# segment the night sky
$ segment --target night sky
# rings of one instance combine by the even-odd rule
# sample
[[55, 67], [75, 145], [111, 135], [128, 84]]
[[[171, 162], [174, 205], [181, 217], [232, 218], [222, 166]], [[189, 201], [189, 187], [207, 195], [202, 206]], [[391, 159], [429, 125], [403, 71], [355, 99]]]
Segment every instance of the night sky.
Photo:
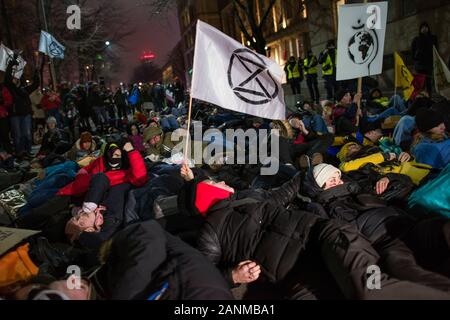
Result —
[[149, 14], [141, 7], [137, 6], [137, 0], [121, 0], [124, 9], [129, 10], [132, 17], [131, 22], [137, 27], [135, 33], [122, 41], [122, 43], [128, 50], [123, 52], [122, 57], [122, 67], [118, 81], [128, 82], [133, 73], [133, 69], [139, 64], [139, 56], [146, 50], [151, 51], [157, 55], [155, 62], [160, 66], [164, 65], [168, 60], [168, 55], [176, 45], [180, 39], [180, 33], [176, 9], [175, 7], [167, 16], [149, 18]]

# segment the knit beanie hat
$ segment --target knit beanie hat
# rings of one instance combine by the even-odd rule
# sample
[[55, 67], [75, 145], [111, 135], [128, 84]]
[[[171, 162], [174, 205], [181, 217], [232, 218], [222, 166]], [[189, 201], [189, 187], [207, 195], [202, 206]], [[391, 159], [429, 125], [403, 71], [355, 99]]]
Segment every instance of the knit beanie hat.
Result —
[[144, 134], [144, 142], [146, 142], [146, 143], [154, 137], [163, 134], [163, 131], [158, 127], [149, 127], [145, 129]]
[[437, 112], [431, 109], [419, 109], [417, 112], [416, 117], [416, 121], [417, 127], [420, 131], [424, 133], [438, 126], [443, 123], [444, 123], [444, 118]]
[[328, 179], [334, 174], [337, 172], [340, 176], [341, 175], [341, 171], [337, 168], [331, 165], [327, 164], [320, 164], [316, 166], [315, 165], [313, 172], [314, 178], [319, 187], [323, 187]]
[[55, 117], [49, 117], [46, 122], [47, 124], [54, 123], [56, 126], [57, 122], [57, 121]]
[[342, 90], [342, 89], [338, 91], [335, 94], [335, 98], [338, 103], [340, 103], [340, 102], [349, 91], [347, 90]]
[[198, 210], [200, 214], [205, 215], [209, 208], [221, 200], [227, 199], [231, 196], [232, 192], [225, 190], [204, 182], [200, 182], [197, 186], [196, 192], [195, 205], [196, 209]]

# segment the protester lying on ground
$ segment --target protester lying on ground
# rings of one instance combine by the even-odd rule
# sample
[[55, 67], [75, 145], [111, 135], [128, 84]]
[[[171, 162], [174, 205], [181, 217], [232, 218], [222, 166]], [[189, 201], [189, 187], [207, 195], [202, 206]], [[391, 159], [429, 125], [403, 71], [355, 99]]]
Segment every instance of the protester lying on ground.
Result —
[[218, 271], [202, 254], [179, 239], [164, 231], [156, 221], [148, 221], [131, 225], [119, 232], [108, 242], [104, 244], [101, 254], [103, 266], [96, 275], [96, 279], [102, 289], [101, 296], [107, 299], [116, 300], [234, 300], [227, 284]]
[[[93, 154], [97, 149], [97, 145], [92, 136], [89, 132], [84, 132], [80, 135], [80, 139], [77, 140], [70, 151], [66, 153], [67, 159], [77, 162], [87, 157], [91, 156], [91, 163], [96, 158]], [[82, 166], [90, 164], [88, 163]]]
[[92, 177], [96, 174], [103, 173], [108, 177], [111, 187], [125, 183], [129, 183], [136, 187], [142, 187], [148, 180], [147, 171], [142, 157], [138, 151], [134, 149], [131, 143], [125, 143], [121, 150], [116, 143], [108, 143], [104, 149], [103, 155], [88, 166], [79, 171], [74, 182], [61, 189], [57, 195], [82, 196], [88, 191]]
[[302, 119], [301, 115], [295, 114], [291, 116], [288, 125], [295, 129], [297, 135], [294, 141], [288, 140], [283, 137], [280, 137], [280, 159], [281, 163], [290, 164], [296, 164], [296, 159], [300, 158], [299, 164], [301, 168], [304, 164], [301, 160], [301, 155], [307, 155], [313, 158], [315, 163], [319, 163], [323, 161], [323, 157], [326, 153], [334, 138], [331, 134], [320, 135], [311, 129], [307, 129]]
[[450, 163], [450, 140], [447, 133], [447, 129], [445, 125], [443, 117], [437, 111], [431, 110], [421, 109], [417, 111], [416, 121], [417, 127], [420, 132], [415, 136], [411, 149], [412, 153], [418, 162], [424, 163], [439, 169], [443, 168]]
[[343, 147], [338, 155], [340, 162], [341, 160], [340, 169], [344, 172], [349, 172], [357, 170], [366, 165], [369, 165], [382, 174], [393, 173], [397, 173], [407, 175], [417, 186], [430, 174], [431, 168], [429, 165], [418, 163], [417, 159], [413, 159], [410, 154], [405, 152], [395, 153], [389, 150], [385, 151], [378, 147], [362, 146], [354, 142], [347, 144]]
[[91, 249], [98, 249], [104, 241], [109, 239], [119, 230], [123, 227], [125, 202], [127, 194], [132, 186], [130, 183], [122, 183], [115, 186], [111, 187], [108, 177], [103, 173], [97, 173], [92, 177], [88, 191], [85, 197], [82, 206], [73, 208], [72, 213], [73, 216], [67, 223], [65, 231], [69, 241]]
[[303, 179], [302, 190], [316, 202], [306, 205], [307, 210], [329, 219], [337, 219], [354, 225], [362, 234], [368, 238], [381, 257], [383, 270], [396, 278], [426, 285], [442, 291], [450, 292], [450, 279], [427, 271], [418, 266], [415, 258], [423, 262], [428, 267], [430, 261], [426, 261], [430, 251], [434, 253], [433, 261], [446, 262], [450, 257], [449, 251], [450, 247], [450, 220], [443, 218], [418, 220], [391, 204], [406, 200], [412, 188], [412, 182], [404, 175], [390, 173], [384, 176], [370, 170], [355, 171], [348, 175], [343, 177], [340, 170], [328, 164], [322, 164], [310, 168]]
[[161, 157], [165, 158], [170, 157], [172, 149], [176, 146], [172, 141], [172, 133], [170, 132], [164, 133], [159, 127], [151, 126], [144, 130], [143, 139], [144, 137], [144, 143], [146, 147], [146, 155], [149, 156]]
[[[290, 276], [302, 276], [302, 265], [307, 264], [307, 253], [311, 250], [320, 254], [328, 270], [332, 274], [342, 294], [348, 299], [446, 299], [450, 297], [448, 293], [416, 283], [401, 281], [382, 273], [380, 290], [368, 290], [366, 283], [367, 266], [381, 264], [380, 257], [370, 243], [351, 226], [334, 220], [328, 220], [307, 212], [299, 210], [292, 206], [285, 208], [297, 197], [301, 183], [300, 173], [280, 188], [270, 191], [254, 190], [236, 191], [225, 184], [194, 177], [187, 166], [183, 166], [181, 173], [190, 182], [184, 190], [185, 210], [205, 216], [206, 220], [199, 235], [198, 249], [218, 267], [231, 286], [252, 283], [262, 278], [274, 284], [280, 284]], [[308, 289], [308, 276], [303, 283], [296, 283], [283, 293], [293, 298], [317, 298], [313, 291]], [[346, 246], [336, 246], [336, 243], [346, 243]]]

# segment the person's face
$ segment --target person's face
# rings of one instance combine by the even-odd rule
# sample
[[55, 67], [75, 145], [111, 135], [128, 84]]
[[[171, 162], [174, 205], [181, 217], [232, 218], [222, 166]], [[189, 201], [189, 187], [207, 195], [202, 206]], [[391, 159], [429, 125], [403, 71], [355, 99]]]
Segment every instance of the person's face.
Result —
[[341, 99], [341, 103], [345, 105], [351, 104], [351, 95], [350, 93], [346, 93], [346, 95]]
[[289, 121], [291, 122], [289, 122], [292, 127], [296, 129], [299, 129], [301, 125], [301, 120], [297, 118], [294, 118]]
[[383, 134], [382, 130], [380, 129], [376, 129], [378, 130], [374, 130], [367, 133], [366, 136], [373, 142], [377, 142], [382, 138]]
[[422, 26], [421, 31], [422, 34], [425, 34], [429, 32], [429, 28], [426, 26]]
[[113, 159], [117, 159], [122, 157], [122, 154], [120, 149], [117, 149], [114, 153], [112, 157]]
[[91, 146], [92, 146], [92, 142], [90, 141], [86, 141], [88, 142], [84, 142], [82, 145], [82, 149], [85, 150], [90, 150]]
[[361, 150], [361, 146], [360, 146], [356, 144], [349, 146], [347, 155], [350, 156], [360, 151]]
[[75, 301], [79, 301], [90, 300], [91, 293], [92, 289], [92, 285], [86, 280], [85, 279], [81, 279], [80, 281], [80, 285], [79, 289], [75, 288], [76, 289], [69, 289], [67, 285], [67, 280], [63, 280], [54, 282], [50, 284], [49, 288], [63, 293], [70, 299]]
[[162, 136], [158, 135], [154, 137], [149, 140], [149, 144], [153, 146], [159, 143], [161, 139], [161, 137]]
[[379, 91], [375, 91], [372, 96], [373, 96], [373, 98], [377, 99], [381, 97], [379, 96], [381, 96]]
[[53, 122], [51, 122], [47, 124], [49, 130], [52, 130], [56, 128], [56, 124]]
[[440, 135], [444, 135], [446, 131], [446, 128], [445, 123], [441, 123], [440, 125], [434, 128], [433, 128], [429, 131], [430, 133]]
[[253, 127], [257, 129], [261, 127], [261, 123], [257, 122], [255, 123], [253, 123]]
[[341, 176], [339, 172], [335, 172], [326, 182], [324, 187], [322, 188], [325, 190], [327, 190], [342, 184], [344, 183], [341, 178]]
[[215, 182], [211, 180], [206, 181], [204, 182], [206, 183], [216, 187], [232, 193], [235, 193], [235, 190], [231, 187], [227, 185], [224, 181], [219, 182]]
[[136, 126], [132, 126], [131, 129], [131, 134], [134, 136], [138, 135], [138, 130]]
[[13, 78], [13, 82], [16, 87], [19, 87], [20, 85], [20, 80], [16, 78]]

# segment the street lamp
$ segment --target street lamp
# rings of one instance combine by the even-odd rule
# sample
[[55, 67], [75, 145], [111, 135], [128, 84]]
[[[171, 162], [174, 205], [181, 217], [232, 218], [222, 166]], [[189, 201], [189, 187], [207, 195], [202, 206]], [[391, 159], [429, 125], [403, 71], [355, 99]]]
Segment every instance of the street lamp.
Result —
[[110, 46], [111, 42], [110, 44], [110, 41], [106, 41], [105, 44], [107, 47]]

